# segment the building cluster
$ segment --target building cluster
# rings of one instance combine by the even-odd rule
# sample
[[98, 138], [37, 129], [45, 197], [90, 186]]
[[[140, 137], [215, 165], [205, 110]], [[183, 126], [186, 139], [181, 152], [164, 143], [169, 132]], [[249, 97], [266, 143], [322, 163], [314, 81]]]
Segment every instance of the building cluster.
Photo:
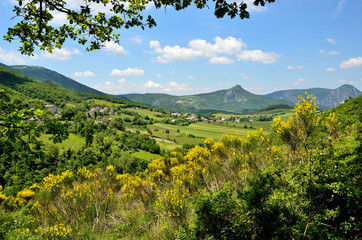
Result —
[[91, 115], [92, 115], [97, 112], [98, 114], [98, 112], [103, 114], [106, 113], [110, 114], [114, 114], [114, 112], [115, 112], [113, 108], [112, 107], [109, 111], [108, 108], [109, 107], [103, 107], [103, 108], [98, 106], [96, 107], [94, 107], [87, 112]]

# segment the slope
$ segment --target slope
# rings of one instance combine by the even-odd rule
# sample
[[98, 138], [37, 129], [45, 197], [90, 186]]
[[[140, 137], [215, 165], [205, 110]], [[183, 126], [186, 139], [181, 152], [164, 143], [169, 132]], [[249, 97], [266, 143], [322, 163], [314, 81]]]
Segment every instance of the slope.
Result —
[[3, 66], [9, 69], [17, 72], [27, 76], [37, 81], [42, 82], [49, 80], [53, 81], [62, 85], [69, 89], [80, 92], [91, 93], [93, 93], [101, 95], [107, 95], [104, 93], [84, 85], [55, 71], [50, 70], [46, 68], [37, 66], [31, 66], [21, 65], [7, 66], [3, 64], [0, 64]]
[[318, 88], [303, 89], [299, 89], [283, 90], [264, 95], [276, 99], [282, 99], [287, 100], [293, 102], [298, 102], [298, 95], [304, 95], [305, 91], [306, 93], [315, 95], [317, 98], [316, 103], [323, 109], [328, 109], [332, 108], [336, 106], [347, 99], [352, 98], [359, 96], [362, 92], [361, 92], [353, 86], [345, 84], [338, 88], [334, 89]]
[[64, 104], [68, 102], [81, 102], [83, 99], [75, 92], [70, 90], [63, 87], [52, 86], [52, 85], [35, 81], [28, 77], [24, 75], [7, 68], [0, 66], [0, 89], [4, 89], [11, 92], [15, 95], [22, 98], [40, 99], [52, 104], [60, 105]]
[[241, 113], [260, 109], [271, 105], [280, 104], [291, 104], [285, 100], [274, 99], [260, 95], [253, 94], [247, 91], [240, 86], [237, 85], [232, 88], [208, 93], [184, 96], [176, 96], [164, 94], [132, 94], [120, 95], [119, 97], [141, 103], [161, 108], [167, 110], [195, 113], [203, 113], [216, 111]]
[[115, 103], [125, 104], [125, 106], [143, 106], [140, 104], [136, 103], [115, 97], [111, 96], [95, 94], [96, 93], [87, 93], [77, 92], [69, 89], [58, 83], [48, 80], [41, 82], [36, 81], [24, 75], [12, 70], [1, 64], [0, 65], [0, 88], [10, 92], [16, 97], [20, 99], [39, 99], [44, 101], [49, 104], [54, 104], [59, 107], [63, 107], [68, 103], [79, 103], [83, 102], [88, 99], [100, 99]]

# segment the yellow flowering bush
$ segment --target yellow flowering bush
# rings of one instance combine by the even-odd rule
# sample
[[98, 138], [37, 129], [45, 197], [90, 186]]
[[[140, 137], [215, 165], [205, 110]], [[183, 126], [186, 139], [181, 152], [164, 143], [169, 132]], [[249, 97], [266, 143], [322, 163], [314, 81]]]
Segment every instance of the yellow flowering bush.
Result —
[[310, 95], [305, 92], [305, 97], [301, 96], [298, 97], [298, 101], [295, 105], [294, 112], [299, 125], [302, 131], [302, 133], [306, 135], [306, 137], [309, 136], [313, 128], [317, 125], [318, 125], [320, 118], [316, 116], [317, 109], [318, 107], [315, 102], [316, 98], [311, 93]]
[[305, 97], [301, 96], [298, 97], [298, 101], [293, 111], [296, 115], [294, 117], [290, 116], [287, 122], [282, 121], [280, 117], [273, 119], [273, 123], [270, 128], [286, 143], [290, 146], [292, 153], [295, 153], [298, 148], [299, 148], [300, 144], [306, 141], [312, 132], [320, 123], [320, 117], [316, 116], [318, 107], [315, 102], [316, 98], [312, 95], [305, 93]]
[[46, 228], [39, 227], [33, 231], [38, 235], [41, 235], [43, 238], [48, 239], [60, 240], [60, 239], [64, 240], [65, 239], [74, 239], [72, 235], [72, 231], [71, 227], [63, 225], [61, 222], [60, 224], [56, 224], [51, 226], [45, 227]]
[[43, 179], [43, 187], [46, 191], [50, 193], [55, 194], [60, 190], [62, 185], [66, 184], [71, 182], [73, 177], [73, 172], [68, 170], [66, 170], [66, 171], [59, 175], [55, 175], [51, 174]]
[[167, 168], [165, 163], [163, 159], [161, 158], [159, 159], [154, 160], [150, 163], [149, 163], [147, 168], [145, 172], [149, 174], [150, 179], [155, 182], [160, 181], [165, 177], [165, 173], [167, 172]]
[[40, 227], [34, 234], [45, 236], [50, 239], [71, 239], [71, 232], [76, 232], [80, 235], [89, 234], [83, 229], [79, 229], [80, 224], [89, 224], [94, 231], [102, 230], [108, 226], [110, 220], [110, 216], [114, 211], [117, 206], [116, 196], [115, 192], [119, 189], [115, 179], [115, 175], [114, 168], [108, 166], [104, 171], [99, 168], [91, 171], [84, 167], [80, 168], [75, 174], [70, 171], [66, 171], [58, 175], [50, 175], [44, 178], [43, 183], [38, 186], [32, 186], [32, 189], [36, 190], [36, 194], [31, 195], [31, 190], [23, 190], [17, 194], [24, 199], [29, 199], [32, 206], [32, 213], [35, 218], [34, 225]]
[[211, 156], [211, 152], [206, 148], [198, 146], [195, 146], [192, 150], [191, 148], [185, 157], [185, 158], [190, 166], [195, 167], [193, 168], [198, 169], [200, 170], [210, 158]]
[[162, 191], [158, 191], [157, 195], [156, 206], [156, 210], [160, 211], [161, 217], [168, 217], [174, 221], [178, 224], [182, 225], [186, 223], [187, 216], [189, 207], [189, 201], [187, 197], [187, 192], [182, 186], [183, 184], [181, 180], [176, 180], [170, 188], [165, 189]]
[[156, 185], [155, 183], [148, 179], [143, 179], [138, 176], [134, 176], [127, 174], [120, 174], [122, 175], [117, 175], [116, 179], [120, 182], [121, 185], [122, 197], [126, 199], [139, 199], [143, 201], [144, 203], [152, 197], [153, 189]]
[[323, 122], [324, 126], [328, 129], [330, 138], [331, 137], [337, 137], [338, 130], [340, 129], [341, 123], [337, 118], [335, 114], [336, 113], [330, 113], [325, 119]]

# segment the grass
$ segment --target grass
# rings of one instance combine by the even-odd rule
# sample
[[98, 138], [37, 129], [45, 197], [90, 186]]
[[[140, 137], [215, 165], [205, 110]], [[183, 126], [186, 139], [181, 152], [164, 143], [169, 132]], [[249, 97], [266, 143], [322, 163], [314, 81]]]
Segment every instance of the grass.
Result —
[[[188, 126], [168, 125], [170, 124], [157, 123], [153, 125], [156, 126], [160, 129], [168, 129], [171, 136], [171, 130], [174, 131], [180, 130], [180, 133], [184, 133], [186, 135], [191, 135], [204, 139], [210, 137], [218, 141], [224, 134], [237, 135], [244, 137], [246, 136], [248, 132], [253, 131], [252, 129], [245, 129], [240, 127], [236, 127], [228, 125], [217, 124], [209, 123], [203, 123], [199, 122], [197, 123], [193, 123]], [[157, 133], [154, 134], [157, 135]]]
[[155, 154], [141, 150], [138, 151], [133, 153], [132, 152], [131, 156], [143, 159], [148, 160], [150, 161], [161, 157], [160, 155], [156, 154]]
[[157, 142], [158, 146], [159, 145], [162, 150], [171, 151], [177, 148], [181, 148], [183, 146], [179, 144], [165, 143], [161, 142]]
[[68, 149], [77, 150], [81, 149], [81, 148], [85, 143], [85, 139], [77, 135], [70, 133], [68, 139], [65, 140], [61, 143], [57, 143], [55, 144], [48, 138], [52, 135], [47, 134], [43, 134], [40, 138], [45, 144], [53, 144], [59, 148], [59, 152], [61, 153]]
[[89, 101], [93, 101], [96, 105], [103, 105], [108, 107], [112, 107], [112, 106], [116, 107], [121, 105], [121, 104], [109, 102], [109, 101], [97, 99], [89, 99]]
[[[205, 138], [196, 136], [195, 137], [191, 137], [186, 133], [185, 132], [181, 132], [181, 126], [176, 126], [178, 128], [171, 128], [168, 126], [174, 126], [174, 125], [165, 124], [159, 123], [157, 123], [153, 125], [149, 125], [148, 128], [152, 131], [153, 135], [153, 136], [164, 139], [168, 139], [172, 141], [176, 142], [181, 145], [186, 144], [196, 144], [194, 145], [201, 143], [205, 140]], [[170, 132], [166, 133], [166, 131], [167, 130]], [[180, 132], [177, 131], [179, 128]], [[158, 131], [155, 130], [158, 129]]]
[[123, 110], [133, 111], [131, 112], [136, 112], [142, 116], [148, 116], [150, 118], [154, 118], [152, 119], [159, 120], [164, 118], [161, 118], [155, 115], [161, 115], [165, 117], [166, 117], [166, 115], [160, 112], [155, 112], [147, 109], [143, 109], [139, 108], [140, 109], [132, 108], [127, 108]]

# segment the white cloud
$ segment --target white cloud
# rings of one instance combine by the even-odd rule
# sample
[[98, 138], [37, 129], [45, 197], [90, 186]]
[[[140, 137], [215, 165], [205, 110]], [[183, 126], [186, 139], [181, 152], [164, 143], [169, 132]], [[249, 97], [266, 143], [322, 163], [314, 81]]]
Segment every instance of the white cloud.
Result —
[[166, 92], [179, 92], [192, 91], [193, 89], [187, 85], [185, 84], [180, 83], [182, 84], [180, 84], [174, 81], [170, 81], [165, 89]]
[[338, 42], [336, 40], [331, 38], [327, 38], [326, 41], [334, 45]]
[[186, 84], [182, 83], [178, 83], [174, 81], [169, 82], [166, 86], [163, 86], [160, 84], [150, 80], [149, 80], [144, 84], [142, 85], [141, 90], [141, 91], [149, 93], [152, 92], [156, 92], [161, 93], [159, 92], [170, 93], [189, 93], [189, 92], [194, 90]]
[[327, 72], [331, 72], [336, 71], [333, 67], [330, 67], [326, 69]]
[[243, 2], [247, 4], [247, 10], [250, 12], [259, 12], [266, 11], [267, 9], [267, 7], [263, 6], [265, 7], [260, 6], [256, 6], [253, 4], [254, 0], [243, 0]]
[[348, 0], [340, 0], [338, 4], [334, 14], [333, 15], [334, 18], [337, 18], [342, 12], [347, 1]]
[[238, 54], [237, 53], [238, 60], [241, 61], [247, 61], [260, 62], [264, 64], [268, 64], [276, 62], [279, 57], [281, 57], [282, 56], [275, 53], [267, 53], [263, 52], [260, 50], [245, 50]]
[[211, 57], [213, 58], [209, 59], [209, 63], [214, 64], [229, 64], [234, 63], [234, 60], [226, 57]]
[[92, 87], [95, 89], [106, 93], [113, 94], [117, 94], [118, 92], [117, 86], [114, 83], [107, 81], [103, 83], [100, 83], [96, 84]]
[[187, 47], [182, 47], [178, 45], [172, 46], [166, 46], [162, 48], [159, 41], [150, 41], [149, 45], [152, 50], [152, 53], [159, 54], [154, 61], [165, 63], [180, 61], [189, 61], [199, 57], [210, 58], [209, 62], [213, 64], [228, 64], [234, 62], [231, 58], [217, 56], [220, 54], [234, 55], [238, 57], [238, 60], [259, 62], [264, 63], [272, 63], [276, 62], [277, 58], [281, 56], [275, 53], [266, 53], [259, 50], [242, 50], [248, 46], [240, 39], [238, 39], [230, 36], [224, 39], [217, 37], [214, 38], [214, 43], [209, 43], [205, 40], [201, 39], [195, 39], [190, 41]]
[[349, 68], [362, 67], [362, 57], [358, 57], [356, 58], [351, 58], [348, 60], [344, 61], [340, 64], [340, 68]]
[[156, 77], [157, 78], [162, 78], [162, 75], [161, 74], [157, 74]]
[[103, 43], [103, 50], [107, 52], [111, 53], [116, 56], [123, 56], [128, 54], [128, 50], [127, 52], [123, 47], [116, 43], [112, 41], [108, 41]]
[[[113, 5], [111, 3], [107, 3], [105, 7], [104, 4], [91, 1], [79, 0], [69, 0], [67, 1], [66, 2], [66, 7], [79, 12], [81, 10], [81, 6], [89, 5], [90, 9], [92, 9], [92, 14], [96, 14], [100, 12], [108, 14], [114, 14], [111, 10]], [[62, 25], [68, 22], [66, 18], [66, 14], [58, 12], [59, 11], [53, 11], [52, 14], [54, 16], [54, 20], [53, 18], [51, 22], [57, 25]], [[127, 7], [130, 3], [124, 2], [124, 5]], [[27, 0], [26, 1], [22, 1], [25, 2], [29, 0]]]
[[[96, 13], [100, 12], [107, 13], [112, 13], [110, 10], [112, 6], [112, 4], [108, 3], [105, 7], [104, 5], [100, 3], [96, 3], [91, 1], [87, 1], [86, 3], [88, 4], [95, 14]], [[80, 8], [80, 6], [84, 6], [86, 1], [82, 0], [70, 0], [68, 1], [67, 2], [67, 7], [68, 7], [74, 10], [79, 10]]]
[[231, 84], [229, 83], [225, 83], [221, 82], [217, 84], [220, 86], [229, 86]]
[[138, 76], [144, 75], [145, 73], [143, 69], [133, 68], [128, 68], [124, 70], [113, 69], [110, 74], [110, 76], [129, 76], [133, 75]]
[[188, 74], [187, 78], [193, 80], [197, 79], [196, 78], [196, 77], [189, 75]]
[[325, 50], [319, 50], [319, 53], [324, 54], [325, 52]]
[[163, 89], [163, 87], [161, 85], [150, 80], [148, 80], [143, 86], [144, 88], [149, 89], [149, 88], [154, 89]]
[[175, 71], [173, 70], [169, 73], [171, 74], [175, 74]]
[[124, 78], [122, 78], [118, 80], [118, 82], [121, 86], [122, 85], [126, 83], [126, 79]]
[[101, 83], [95, 84], [93, 87], [93, 88], [106, 93], [113, 94], [117, 94], [133, 92], [139, 91], [139, 87], [137, 86], [133, 83], [128, 83], [125, 78], [122, 78], [117, 81], [118, 84], [108, 81]]
[[132, 41], [137, 43], [140, 44], [142, 43], [142, 39], [141, 36], [137, 35], [136, 37], [131, 38]]
[[81, 52], [77, 49], [73, 49], [71, 50], [67, 48], [63, 48], [59, 49], [55, 48], [52, 53], [47, 52], [43, 52], [42, 55], [42, 56], [46, 58], [50, 58], [56, 60], [60, 60], [62, 61], [70, 59], [72, 55], [81, 55]]
[[246, 44], [240, 39], [238, 39], [238, 40], [233, 37], [230, 36], [225, 39], [221, 39], [220, 37], [215, 37], [214, 39], [215, 43], [214, 44], [208, 43], [204, 40], [200, 39], [196, 39], [189, 42], [189, 46], [193, 49], [197, 51], [200, 51], [202, 56], [207, 57], [212, 57], [217, 55], [215, 54], [227, 54], [232, 55], [236, 52], [240, 52], [242, 48], [246, 48]]
[[88, 70], [87, 70], [83, 72], [75, 72], [74, 75], [76, 77], [97, 77], [95, 76], [97, 75], [92, 72]]
[[247, 80], [251, 78], [250, 76], [244, 73], [242, 73], [240, 74], [243, 80]]
[[2, 48], [0, 48], [0, 60], [8, 64], [26, 64], [26, 60], [22, 57], [20, 53], [13, 51], [9, 51]]
[[303, 78], [299, 78], [295, 83], [294, 81], [294, 85], [298, 85], [299, 83], [304, 82], [307, 80]]
[[156, 58], [157, 63], [158, 62], [165, 63], [171, 62], [182, 61], [188, 61], [194, 59], [194, 58], [202, 55], [201, 52], [193, 50], [194, 49], [181, 47], [177, 45], [172, 47], [170, 46], [165, 46], [162, 50], [160, 43], [157, 41], [150, 41], [150, 48], [154, 49], [154, 53], [159, 54], [161, 55]]
[[291, 65], [287, 66], [287, 69], [290, 70], [300, 69], [304, 69], [304, 66], [299, 65], [297, 66], [289, 66]]
[[337, 56], [341, 54], [337, 51], [332, 51], [327, 54], [329, 55], [333, 55]]
[[52, 11], [53, 17], [53, 18], [51, 22], [52, 23], [59, 26], [65, 24], [69, 23], [68, 22], [67, 18], [67, 14], [60, 12], [54, 11], [53, 13]]
[[346, 80], [338, 80], [338, 82], [344, 84], [342, 83], [346, 83]]

